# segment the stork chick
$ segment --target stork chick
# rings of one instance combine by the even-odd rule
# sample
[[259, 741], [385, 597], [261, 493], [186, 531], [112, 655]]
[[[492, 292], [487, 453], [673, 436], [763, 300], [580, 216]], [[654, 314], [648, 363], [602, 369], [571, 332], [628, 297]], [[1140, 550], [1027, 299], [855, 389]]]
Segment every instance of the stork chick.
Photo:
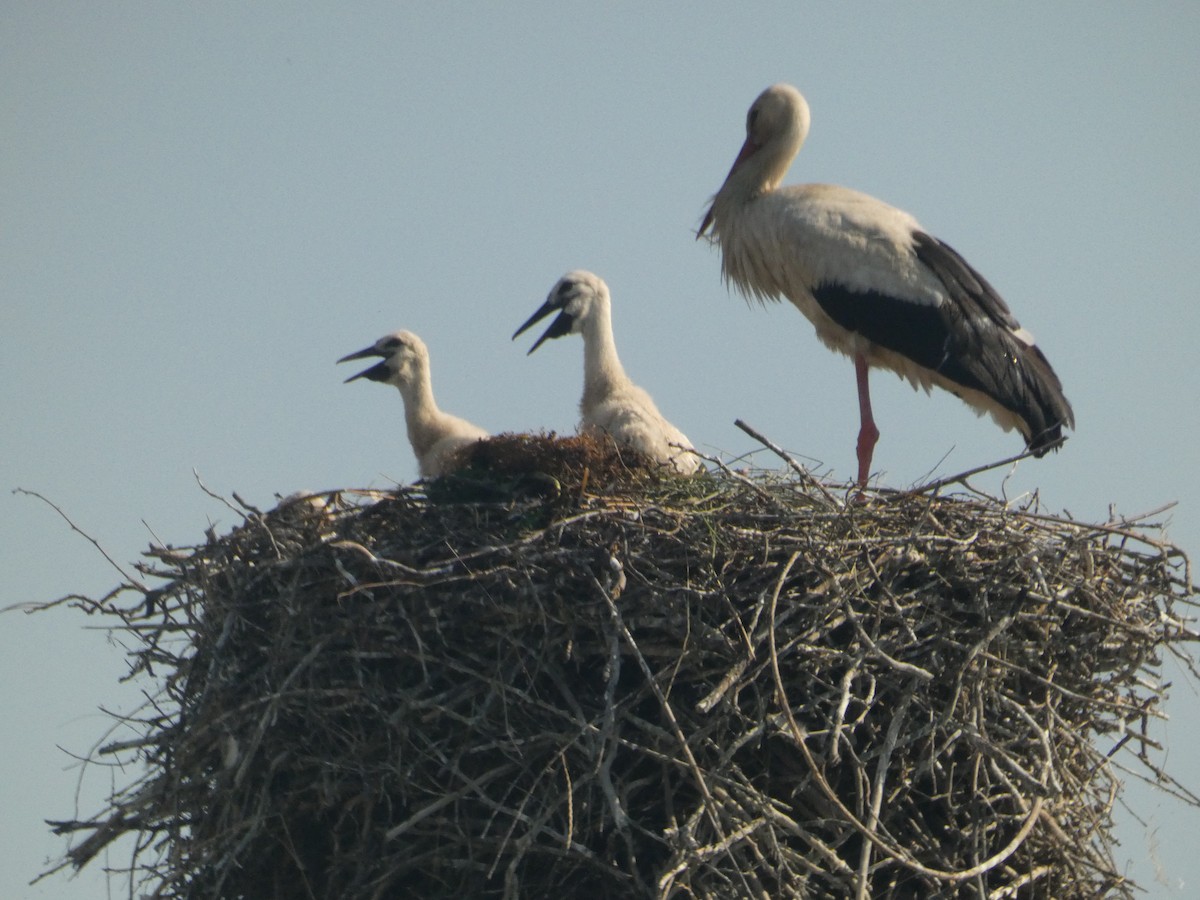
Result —
[[439, 477], [460, 467], [460, 451], [465, 447], [489, 436], [488, 432], [461, 418], [445, 413], [438, 408], [432, 392], [428, 351], [423, 341], [411, 331], [398, 331], [381, 338], [369, 347], [339, 359], [338, 363], [370, 357], [381, 357], [382, 361], [347, 379], [346, 383], [361, 378], [393, 385], [400, 391], [404, 404], [408, 438], [418, 462], [419, 475], [424, 478]]
[[748, 296], [762, 300], [787, 298], [814, 324], [818, 337], [830, 348], [849, 355], [855, 362], [861, 421], [858, 445], [858, 485], [866, 486], [878, 432], [870, 406], [868, 371], [871, 366], [890, 369], [928, 392], [934, 384], [956, 395], [981, 414], [987, 411], [1004, 430], [1018, 429], [1036, 457], [1061, 443], [1063, 426], [1074, 427], [1074, 414], [1052, 366], [994, 288], [951, 247], [927, 233], [911, 215], [870, 196], [832, 184], [779, 185], [808, 134], [811, 113], [803, 96], [792, 86], [779, 83], [762, 92], [747, 114], [745, 143], [704, 218], [696, 237], [711, 229], [721, 249], [723, 277]]
[[619, 445], [629, 447], [657, 463], [669, 465], [677, 474], [690, 475], [699, 468], [699, 459], [689, 451], [693, 448], [687, 437], [663, 417], [650, 395], [632, 382], [625, 372], [617, 355], [611, 321], [611, 302], [608, 288], [603, 280], [591, 272], [577, 270], [568, 273], [556, 283], [545, 302], [513, 335], [514, 339], [540, 320], [557, 311], [558, 315], [527, 353], [532, 354], [545, 340], [575, 333], [581, 334], [584, 342], [584, 388], [580, 406], [580, 432], [602, 432], [611, 436]]

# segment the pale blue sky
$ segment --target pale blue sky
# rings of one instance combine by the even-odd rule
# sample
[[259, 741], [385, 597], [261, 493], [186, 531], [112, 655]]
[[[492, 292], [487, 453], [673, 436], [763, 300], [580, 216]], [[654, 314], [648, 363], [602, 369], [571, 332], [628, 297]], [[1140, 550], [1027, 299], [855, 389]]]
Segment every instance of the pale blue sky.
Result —
[[[1010, 496], [1037, 490], [1044, 508], [1087, 518], [1144, 511], [1176, 499], [1167, 534], [1200, 554], [1196, 273], [1200, 232], [1200, 4], [1103, 3], [646, 5], [546, 2], [458, 8], [445, 4], [354, 4], [352, 13], [271, 4], [7, 3], [0, 7], [0, 291], [0, 605], [107, 591], [118, 578], [94, 549], [17, 486], [46, 493], [121, 562], [134, 560], [152, 538], [182, 544], [236, 524], [192, 479], [268, 506], [276, 492], [375, 485], [416, 478], [396, 392], [360, 382], [345, 386], [334, 360], [399, 327], [417, 331], [429, 345], [439, 403], [493, 430], [573, 429], [582, 370], [578, 341], [555, 341], [530, 358], [508, 338], [568, 268], [592, 268], [612, 287], [616, 336], [625, 366], [699, 447], [731, 458], [755, 446], [732, 422], [737, 416], [843, 479], [853, 475], [857, 412], [851, 362], [828, 352], [792, 307], [750, 308], [720, 283], [717, 252], [691, 236], [741, 143], [745, 108], [771, 82], [795, 83], [812, 105], [813, 129], [788, 181], [832, 181], [867, 191], [908, 210], [989, 277], [1056, 366], [1080, 424], [1060, 454], [1022, 464], [1006, 484]], [[0, 897], [104, 897], [98, 872], [24, 886], [63, 846], [40, 821], [71, 816], [77, 773], [62, 750], [83, 754], [107, 726], [98, 706], [128, 711], [148, 684], [122, 685], [123, 650], [77, 613], [0, 617], [0, 700], [7, 738], [0, 765]], [[873, 377], [881, 482], [894, 488], [1016, 453], [1022, 444], [944, 393], [925, 398], [884, 372]], [[1133, 788], [1134, 815], [1121, 811], [1122, 856], [1155, 897], [1192, 896], [1200, 884], [1199, 813]], [[1172, 670], [1176, 685], [1165, 739], [1168, 767], [1200, 791], [1200, 697]], [[84, 780], [81, 814], [94, 812], [110, 775], [93, 768]]]

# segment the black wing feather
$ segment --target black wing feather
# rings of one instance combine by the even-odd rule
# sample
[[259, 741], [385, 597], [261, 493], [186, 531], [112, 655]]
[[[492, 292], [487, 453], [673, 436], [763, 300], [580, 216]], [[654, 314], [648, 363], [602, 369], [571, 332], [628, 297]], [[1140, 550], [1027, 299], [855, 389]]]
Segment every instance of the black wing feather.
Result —
[[1025, 421], [1029, 446], [1037, 454], [1060, 441], [1063, 425], [1074, 426], [1073, 412], [1048, 361], [1036, 346], [1029, 346], [1013, 335], [1020, 325], [996, 290], [951, 247], [923, 232], [915, 232], [913, 248], [918, 260], [942, 283], [949, 302], [938, 305], [917, 302], [876, 291], [855, 291], [835, 283], [822, 283], [812, 291], [817, 302], [837, 324], [907, 358], [958, 386], [981, 392]]

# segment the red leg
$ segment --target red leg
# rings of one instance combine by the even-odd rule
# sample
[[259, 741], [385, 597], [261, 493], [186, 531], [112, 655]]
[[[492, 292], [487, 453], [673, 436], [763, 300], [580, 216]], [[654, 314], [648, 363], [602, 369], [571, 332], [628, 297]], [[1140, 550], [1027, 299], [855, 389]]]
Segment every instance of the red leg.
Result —
[[858, 393], [861, 425], [857, 443], [858, 471], [858, 484], [860, 489], [865, 487], [869, 476], [874, 447], [879, 437], [879, 432], [873, 419], [869, 393], [869, 368], [865, 358], [861, 353], [854, 356]]

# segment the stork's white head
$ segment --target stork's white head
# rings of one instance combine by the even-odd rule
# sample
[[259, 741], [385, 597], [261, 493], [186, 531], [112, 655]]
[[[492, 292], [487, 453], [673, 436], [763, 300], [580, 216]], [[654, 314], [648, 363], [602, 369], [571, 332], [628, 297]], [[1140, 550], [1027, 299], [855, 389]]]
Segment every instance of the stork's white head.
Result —
[[809, 107], [803, 95], [791, 85], [780, 83], [767, 88], [756, 99], [746, 115], [746, 139], [723, 184], [715, 196], [696, 237], [703, 235], [713, 223], [715, 215], [721, 214], [718, 206], [743, 203], [778, 185], [807, 136], [811, 120]]
[[412, 332], [402, 330], [382, 337], [369, 347], [340, 358], [337, 363], [371, 357], [381, 357], [381, 362], [345, 380], [348, 382], [361, 378], [391, 384], [399, 388], [413, 383], [429, 371], [428, 350], [422, 340]]
[[528, 352], [533, 353], [545, 340], [582, 331], [588, 321], [608, 310], [611, 302], [607, 284], [598, 276], [586, 270], [575, 270], [566, 274], [556, 283], [543, 304], [513, 335], [514, 339], [533, 325], [557, 310], [559, 314]]
[[809, 106], [800, 91], [787, 83], [779, 83], [768, 88], [759, 95], [747, 112], [746, 123], [747, 141], [760, 150], [775, 141], [778, 146], [790, 151], [789, 162], [807, 137], [811, 121]]

